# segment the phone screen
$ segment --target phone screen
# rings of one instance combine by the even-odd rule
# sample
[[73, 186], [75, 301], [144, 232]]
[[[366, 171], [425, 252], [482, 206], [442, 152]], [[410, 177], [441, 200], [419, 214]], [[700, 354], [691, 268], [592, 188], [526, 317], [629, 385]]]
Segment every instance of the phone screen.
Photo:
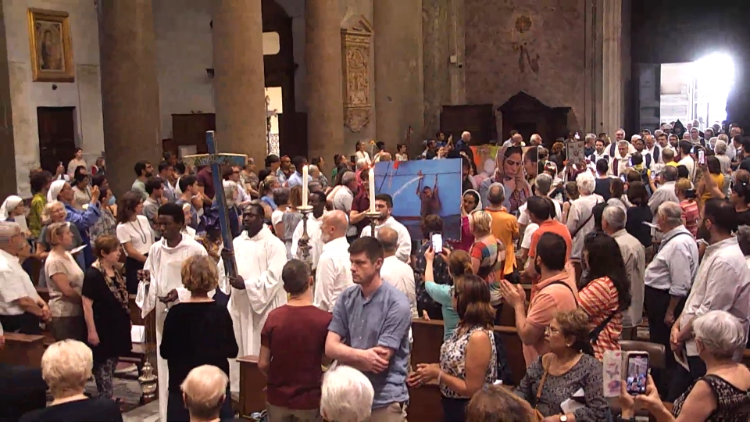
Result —
[[704, 165], [705, 163], [705, 153], [703, 150], [699, 150], [698, 153], [698, 160], [700, 165]]
[[638, 353], [636, 354], [630, 354], [627, 359], [626, 389], [628, 393], [632, 395], [645, 394], [648, 375], [648, 369], [649, 365], [648, 360], [648, 354], [642, 353]]
[[433, 233], [431, 236], [431, 242], [433, 249], [434, 253], [438, 254], [442, 252], [442, 248], [443, 242], [442, 235], [439, 233]]
[[627, 181], [626, 175], [622, 174], [621, 176], [620, 174], [620, 180], [624, 183], [628, 182]]

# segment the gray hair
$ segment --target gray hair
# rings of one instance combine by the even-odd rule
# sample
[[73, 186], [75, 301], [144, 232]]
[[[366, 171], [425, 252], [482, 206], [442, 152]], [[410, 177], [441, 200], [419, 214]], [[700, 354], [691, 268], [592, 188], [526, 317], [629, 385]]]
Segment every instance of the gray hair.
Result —
[[0, 222], [0, 247], [6, 247], [10, 246], [12, 238], [18, 235], [22, 235], [22, 230], [18, 224], [14, 222]]
[[355, 164], [357, 170], [361, 170], [362, 168], [366, 167], [368, 163], [366, 159], [362, 158], [361, 158], [357, 160]]
[[318, 166], [314, 165], [309, 165], [308, 168], [310, 174], [315, 171], [320, 171]]
[[545, 173], [540, 173], [535, 180], [536, 192], [541, 196], [548, 195], [551, 189], [553, 181], [553, 177]]
[[363, 422], [370, 417], [372, 404], [374, 396], [374, 390], [372, 384], [366, 376], [357, 370], [348, 366], [339, 365], [327, 371], [323, 377], [320, 406], [321, 415], [327, 420], [353, 422]]
[[597, 137], [597, 135], [592, 133], [588, 133], [585, 137], [585, 141], [587, 141], [591, 139], [596, 139]]
[[341, 184], [345, 186], [346, 186], [356, 181], [356, 175], [355, 173], [350, 171], [346, 171], [343, 175], [341, 180]]
[[715, 140], [714, 150], [717, 155], [725, 155], [727, 151], [727, 144], [725, 141], [721, 140], [716, 137], [712, 138], [711, 139], [711, 140]]
[[576, 182], [579, 192], [583, 195], [590, 195], [594, 192], [595, 186], [595, 178], [591, 173], [587, 171], [580, 174], [576, 177]]
[[278, 205], [286, 205], [289, 203], [290, 195], [290, 189], [281, 187], [283, 188], [277, 188], [273, 190], [273, 198], [274, 202]]
[[664, 177], [665, 181], [669, 182], [673, 182], [677, 181], [679, 174], [676, 166], [665, 166], [664, 170], [663, 170], [662, 174]]
[[[617, 142], [618, 147], [622, 145], [629, 147], [630, 143], [629, 141], [625, 140], [621, 140]], [[633, 136], [638, 136], [638, 139], [640, 139], [640, 137], [639, 135], [635, 135]]]
[[385, 252], [395, 252], [398, 248], [398, 233], [393, 229], [388, 227], [384, 227], [379, 229], [377, 234], [377, 238], [382, 245]]
[[622, 208], [617, 206], [605, 206], [602, 217], [603, 221], [606, 221], [609, 228], [615, 231], [621, 230], [625, 228], [627, 220], [626, 214]]
[[92, 374], [93, 362], [93, 355], [91, 349], [80, 341], [67, 339], [50, 345], [44, 353], [41, 360], [42, 377], [49, 387], [54, 398], [61, 398], [69, 395], [82, 393], [86, 383]]
[[[218, 416], [222, 405], [224, 401], [229, 399], [226, 395], [226, 388], [228, 381], [226, 374], [217, 367], [210, 365], [202, 365], [191, 370], [180, 386], [181, 391], [183, 392], [186, 398], [185, 403], [191, 416], [205, 420], [214, 418]], [[224, 396], [224, 400], [220, 399]]]
[[669, 226], [673, 226], [675, 227], [683, 224], [682, 215], [682, 209], [678, 203], [672, 202], [663, 202], [659, 207], [657, 211], [657, 216], [660, 216], [664, 218]]
[[745, 330], [739, 320], [728, 312], [716, 310], [718, 311], [711, 311], [697, 318], [693, 322], [693, 329], [695, 334], [695, 338], [700, 341], [709, 353], [713, 356], [717, 358], [731, 359], [740, 348], [744, 348], [746, 343]]
[[504, 186], [500, 183], [495, 182], [490, 185], [488, 192], [488, 199], [491, 204], [496, 206], [500, 205], [504, 202], [505, 198], [505, 191]]

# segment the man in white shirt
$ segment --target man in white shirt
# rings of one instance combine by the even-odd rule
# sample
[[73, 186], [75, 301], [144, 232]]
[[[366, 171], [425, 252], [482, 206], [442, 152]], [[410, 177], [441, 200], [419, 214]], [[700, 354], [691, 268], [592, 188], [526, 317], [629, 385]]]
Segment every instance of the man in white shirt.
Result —
[[503, 147], [512, 147], [510, 146], [519, 147], [524, 147], [526, 146], [523, 140], [523, 136], [521, 134], [515, 133], [511, 138], [507, 140], [503, 143]]
[[[391, 196], [387, 194], [378, 194], [375, 198], [375, 206], [376, 212], [380, 213], [380, 217], [376, 221], [375, 231], [374, 235], [377, 236], [379, 229], [385, 227], [389, 227], [395, 230], [398, 234], [398, 248], [395, 255], [403, 262], [408, 263], [410, 259], [411, 251], [411, 238], [407, 228], [394, 219], [391, 215], [393, 208], [393, 201]], [[369, 225], [362, 230], [361, 237], [372, 236], [371, 229]]]
[[30, 256], [30, 246], [17, 223], [11, 222], [0, 222], [0, 321], [8, 332], [17, 332], [25, 334], [42, 334], [39, 325], [40, 320], [47, 322], [51, 321], [51, 314], [48, 306], [38, 295], [29, 276], [21, 266], [20, 259], [24, 259]]
[[[349, 216], [351, 212], [355, 193], [357, 190], [357, 182], [356, 173], [347, 170], [342, 176], [341, 180], [342, 186], [338, 188], [332, 199], [333, 209], [341, 211], [345, 213], [345, 215]], [[346, 234], [349, 240], [355, 239], [357, 236], [357, 226], [350, 224]]]
[[414, 273], [414, 271], [411, 266], [400, 260], [395, 256], [398, 245], [398, 233], [390, 227], [384, 227], [378, 231], [377, 237], [384, 249], [385, 258], [380, 272], [382, 279], [395, 287], [406, 295], [409, 300], [412, 318], [418, 318]]
[[[626, 135], [625, 131], [621, 128], [615, 132], [615, 139], [610, 145], [609, 152], [609, 156], [614, 159], [617, 154], [618, 145], [620, 141], [626, 141]], [[628, 143], [628, 154], [632, 154], [636, 150], [631, 143]], [[636, 136], [640, 137], [640, 135], [633, 135], [635, 138]]]
[[[673, 350], [686, 355], [690, 373], [683, 386], [673, 382], [668, 397], [675, 397], [690, 386], [694, 381], [706, 374], [706, 365], [700, 357], [693, 330], [693, 320], [711, 311], [722, 310], [732, 314], [741, 323], [746, 336], [750, 325], [750, 273], [743, 254], [733, 233], [737, 228], [737, 212], [730, 202], [718, 199], [709, 199], [705, 204], [703, 221], [698, 230], [698, 238], [704, 239], [709, 243], [699, 267], [682, 314], [671, 330], [670, 341]], [[735, 362], [741, 362], [743, 350], [737, 349], [734, 356]]]
[[688, 141], [683, 140], [679, 142], [678, 146], [678, 150], [680, 154], [680, 160], [678, 161], [678, 165], [684, 165], [687, 169], [689, 173], [689, 178], [691, 183], [695, 183], [696, 164], [690, 154], [693, 148], [693, 144]]
[[597, 162], [602, 159], [606, 159], [609, 161], [610, 157], [608, 152], [606, 150], [604, 145], [604, 141], [598, 138], [595, 142], [595, 149], [593, 153], [589, 158], [591, 165], [595, 167]]
[[629, 148], [633, 148], [633, 152], [635, 152], [635, 148], [626, 140], [618, 141], [616, 151], [614, 155], [611, 155], [609, 175], [617, 177], [624, 172], [629, 166], [629, 161], [631, 157], [631, 152], [629, 152]]
[[[307, 231], [309, 239], [308, 243], [309, 247], [309, 257], [313, 271], [317, 268], [323, 245], [321, 238], [321, 220], [325, 212], [326, 201], [326, 197], [324, 193], [320, 191], [310, 192], [309, 203], [313, 207], [312, 214], [312, 218], [308, 218], [307, 223]], [[291, 252], [292, 256], [304, 261], [302, 254], [302, 249], [300, 246], [300, 241], [303, 235], [305, 222], [301, 220], [295, 229], [292, 238]]]
[[[541, 197], [549, 196], [551, 189], [553, 180], [552, 177], [545, 173], [543, 173], [538, 175], [535, 181], [535, 195]], [[526, 213], [527, 205], [525, 202], [519, 209], [518, 223], [520, 231], [525, 227], [531, 222], [528, 213]], [[554, 206], [556, 215], [555, 215], [554, 219], [562, 223], [562, 213], [561, 204], [557, 201], [553, 199], [552, 202]]]
[[314, 305], [320, 309], [331, 312], [334, 307], [339, 294], [352, 285], [351, 265], [349, 251], [349, 244], [346, 238], [348, 224], [346, 216], [342, 211], [336, 210], [326, 213], [322, 218], [320, 239], [324, 243], [316, 271], [316, 281], [314, 289]]
[[[228, 306], [233, 323], [234, 330], [239, 349], [238, 356], [259, 355], [260, 343], [261, 332], [269, 312], [287, 303], [287, 295], [283, 288], [282, 272], [287, 259], [286, 248], [283, 242], [276, 237], [264, 223], [265, 215], [263, 208], [258, 204], [251, 204], [243, 212], [242, 221], [244, 232], [233, 241], [235, 259], [237, 266], [237, 278], [229, 277], [232, 291]], [[239, 365], [236, 360], [230, 360], [231, 392], [239, 392], [240, 380]]]
[[[157, 346], [161, 344], [163, 330], [168, 308], [173, 303], [178, 302], [181, 295], [177, 290], [185, 290], [182, 283], [181, 270], [181, 264], [191, 256], [207, 256], [206, 249], [194, 240], [182, 235], [181, 231], [185, 221], [185, 215], [181, 206], [174, 204], [167, 204], [159, 207], [157, 220], [162, 239], [150, 247], [148, 257], [144, 265], [143, 280], [139, 282], [136, 300], [136, 304], [141, 308], [141, 315], [144, 319], [151, 311], [155, 311], [156, 335]], [[159, 397], [168, 398], [169, 375], [167, 361], [163, 359], [157, 347], [157, 360]], [[162, 399], [159, 403], [160, 418], [167, 421], [167, 400]]]

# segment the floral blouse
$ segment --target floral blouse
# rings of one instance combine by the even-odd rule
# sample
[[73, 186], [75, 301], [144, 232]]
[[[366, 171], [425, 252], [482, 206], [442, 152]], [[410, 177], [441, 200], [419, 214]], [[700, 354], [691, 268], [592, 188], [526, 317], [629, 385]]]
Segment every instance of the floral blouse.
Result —
[[[452, 376], [465, 380], [466, 374], [466, 348], [472, 333], [478, 330], [486, 332], [490, 338], [491, 350], [491, 355], [484, 381], [486, 385], [490, 385], [495, 382], [497, 375], [497, 354], [494, 336], [492, 331], [483, 328], [479, 326], [475, 326], [465, 331], [458, 327], [449, 339], [445, 340], [441, 347], [440, 366], [442, 371]], [[444, 385], [440, 385], [440, 389], [442, 396], [450, 398], [464, 398]]]
[[109, 206], [106, 206], [101, 209], [101, 214], [99, 219], [89, 230], [92, 247], [97, 237], [104, 235], [116, 235], [116, 230], [117, 222]]

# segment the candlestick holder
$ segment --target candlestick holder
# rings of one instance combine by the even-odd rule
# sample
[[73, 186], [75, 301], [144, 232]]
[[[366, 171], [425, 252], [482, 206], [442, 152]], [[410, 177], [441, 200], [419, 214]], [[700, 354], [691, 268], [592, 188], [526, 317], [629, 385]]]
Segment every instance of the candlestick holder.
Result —
[[297, 210], [302, 214], [303, 232], [298, 243], [298, 247], [302, 254], [302, 260], [306, 262], [311, 268], [312, 264], [312, 260], [310, 258], [310, 247], [309, 243], [310, 239], [309, 234], [307, 228], [307, 224], [309, 217], [313, 211], [313, 207], [308, 205], [297, 207]]
[[369, 220], [370, 221], [371, 235], [372, 237], [376, 237], [375, 228], [377, 224], [377, 220], [381, 218], [381, 213], [372, 211], [368, 211], [365, 215]]

